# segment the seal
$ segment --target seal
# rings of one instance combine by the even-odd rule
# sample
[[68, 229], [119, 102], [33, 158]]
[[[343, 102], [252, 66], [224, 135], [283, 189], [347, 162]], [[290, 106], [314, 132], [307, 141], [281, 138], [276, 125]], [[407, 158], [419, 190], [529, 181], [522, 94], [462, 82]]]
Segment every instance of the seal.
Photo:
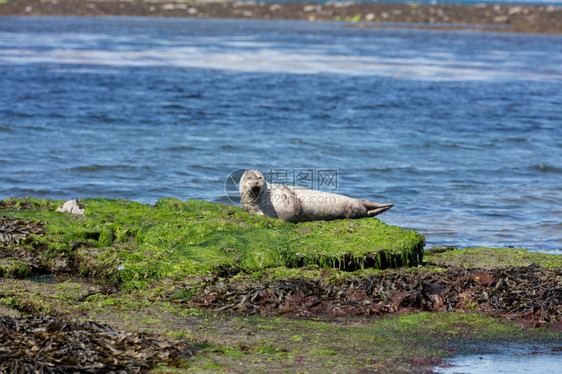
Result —
[[259, 215], [264, 215], [293, 223], [309, 221], [343, 219], [347, 218], [354, 219], [375, 216], [393, 207], [393, 203], [378, 203], [366, 200], [352, 198], [343, 195], [297, 187], [292, 187], [279, 184], [267, 183], [262, 173], [256, 170], [246, 170], [242, 176], [239, 185], [242, 208], [247, 212]]

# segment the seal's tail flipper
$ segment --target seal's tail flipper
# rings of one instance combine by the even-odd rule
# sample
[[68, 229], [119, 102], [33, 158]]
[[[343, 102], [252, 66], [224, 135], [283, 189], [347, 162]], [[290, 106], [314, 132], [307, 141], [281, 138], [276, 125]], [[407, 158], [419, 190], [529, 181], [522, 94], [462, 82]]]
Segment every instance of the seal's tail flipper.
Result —
[[390, 203], [380, 204], [382, 203], [377, 203], [369, 201], [365, 201], [365, 206], [367, 209], [367, 215], [371, 217], [375, 216], [386, 211], [394, 206], [394, 204]]

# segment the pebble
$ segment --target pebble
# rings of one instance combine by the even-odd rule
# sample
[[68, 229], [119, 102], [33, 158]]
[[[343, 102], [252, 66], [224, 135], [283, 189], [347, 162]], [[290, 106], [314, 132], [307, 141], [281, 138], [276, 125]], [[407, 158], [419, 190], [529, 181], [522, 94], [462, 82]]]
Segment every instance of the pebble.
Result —
[[507, 16], [496, 16], [498, 17], [494, 17], [493, 20], [496, 23], [504, 23], [508, 21], [509, 17]]
[[252, 6], [256, 5], [256, 3], [255, 1], [236, 1], [231, 4], [233, 5], [231, 6], [236, 7]]
[[511, 15], [517, 14], [522, 12], [523, 8], [520, 6], [513, 6], [515, 7], [511, 7], [508, 11], [508, 14]]
[[353, 5], [354, 3], [350, 1], [346, 2], [329, 2], [325, 4], [330, 5], [331, 5], [335, 7], [336, 8], [343, 8], [348, 7]]
[[319, 7], [320, 6], [312, 5], [308, 5], [303, 8], [304, 13], [305, 12], [311, 12], [316, 11]]

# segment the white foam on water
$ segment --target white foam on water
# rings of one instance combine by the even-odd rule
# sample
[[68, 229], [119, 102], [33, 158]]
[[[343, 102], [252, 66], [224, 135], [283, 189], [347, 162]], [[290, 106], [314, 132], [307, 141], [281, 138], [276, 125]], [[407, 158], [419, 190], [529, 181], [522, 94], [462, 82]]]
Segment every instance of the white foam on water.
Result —
[[[129, 45], [138, 39], [130, 37], [119, 37], [111, 40], [111, 49], [92, 48], [95, 44], [107, 41], [109, 36], [84, 34], [40, 37], [33, 33], [14, 34], [0, 33], [0, 44], [5, 45], [0, 51], [0, 65], [25, 64], [92, 65], [118, 67], [134, 67], [161, 66], [168, 67], [219, 70], [252, 73], [311, 74], [334, 74], [352, 76], [392, 76], [397, 79], [428, 81], [480, 81], [495, 82], [521, 80], [534, 81], [545, 81], [562, 80], [562, 72], [558, 69], [528, 70], [527, 51], [491, 51], [487, 54], [469, 58], [441, 50], [395, 52], [390, 55], [383, 53], [381, 46], [373, 46], [370, 53], [355, 54], [351, 47], [348, 54], [339, 52], [343, 46], [322, 45], [318, 44], [306, 49], [285, 47], [280, 44], [255, 41], [250, 38], [206, 37], [189, 39], [190, 46], [181, 41], [160, 43], [155, 47], [140, 48]], [[28, 46], [24, 50], [19, 45]]]

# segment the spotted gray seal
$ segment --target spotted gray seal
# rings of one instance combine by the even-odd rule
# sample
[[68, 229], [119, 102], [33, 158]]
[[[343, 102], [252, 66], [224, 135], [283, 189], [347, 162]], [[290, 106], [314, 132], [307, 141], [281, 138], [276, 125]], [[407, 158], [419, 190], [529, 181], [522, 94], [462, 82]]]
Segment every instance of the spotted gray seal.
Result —
[[382, 204], [366, 200], [357, 199], [337, 194], [297, 187], [292, 187], [279, 184], [267, 183], [262, 173], [256, 170], [246, 170], [242, 176], [239, 185], [242, 208], [248, 212], [280, 219], [290, 222], [300, 222], [322, 220], [331, 220], [349, 218], [354, 219], [375, 216], [391, 208], [395, 204], [389, 203]]

